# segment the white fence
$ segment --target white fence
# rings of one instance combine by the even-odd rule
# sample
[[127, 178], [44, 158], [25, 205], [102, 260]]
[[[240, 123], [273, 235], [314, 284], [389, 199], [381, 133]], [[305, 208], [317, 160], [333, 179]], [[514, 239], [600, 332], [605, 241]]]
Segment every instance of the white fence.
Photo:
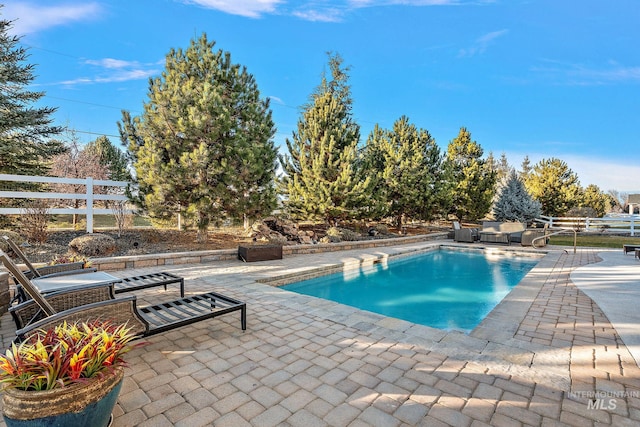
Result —
[[613, 217], [594, 218], [582, 217], [552, 217], [542, 216], [538, 221], [549, 225], [549, 227], [562, 228], [568, 228], [578, 231], [604, 233], [628, 233], [634, 237], [640, 230], [640, 215], [620, 215]]
[[[85, 200], [84, 207], [74, 208], [51, 208], [46, 211], [51, 214], [80, 214], [86, 215], [86, 229], [87, 233], [93, 233], [93, 215], [98, 214], [113, 214], [112, 209], [94, 208], [94, 201], [102, 200], [117, 201], [128, 201], [128, 197], [123, 194], [94, 194], [94, 186], [124, 188], [116, 191], [124, 194], [124, 189], [131, 185], [131, 182], [121, 181], [95, 180], [91, 177], [81, 179], [35, 176], [20, 175], [0, 174], [0, 181], [38, 183], [85, 185], [85, 193], [32, 192], [28, 191], [0, 191], [0, 198], [21, 199]], [[0, 214], [24, 214], [24, 208], [0, 208]], [[132, 213], [132, 210], [125, 210], [126, 213]]]

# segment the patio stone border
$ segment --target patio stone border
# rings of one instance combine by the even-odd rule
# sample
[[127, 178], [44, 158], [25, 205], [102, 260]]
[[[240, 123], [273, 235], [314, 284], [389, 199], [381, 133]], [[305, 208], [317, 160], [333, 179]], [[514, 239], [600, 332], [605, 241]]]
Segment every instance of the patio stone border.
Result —
[[[223, 250], [197, 251], [140, 255], [134, 256], [124, 256], [97, 258], [91, 258], [91, 266], [101, 270], [118, 270], [160, 266], [166, 265], [195, 264], [237, 259], [237, 249], [225, 249]], [[403, 237], [354, 241], [326, 244], [307, 244], [287, 245], [283, 246], [283, 256], [291, 255], [353, 250], [406, 244], [447, 239], [447, 232]]]

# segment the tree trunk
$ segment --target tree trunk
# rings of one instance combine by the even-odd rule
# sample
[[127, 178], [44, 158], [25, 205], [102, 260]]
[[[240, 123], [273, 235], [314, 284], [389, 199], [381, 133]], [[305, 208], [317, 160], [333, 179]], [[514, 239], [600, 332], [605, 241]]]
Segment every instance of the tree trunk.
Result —
[[199, 211], [198, 214], [198, 230], [196, 240], [199, 243], [203, 243], [207, 242], [208, 236], [207, 237], [208, 225], [209, 221], [205, 214]]
[[396, 226], [398, 230], [401, 230], [402, 226], [403, 219], [403, 215], [401, 212], [396, 218]]

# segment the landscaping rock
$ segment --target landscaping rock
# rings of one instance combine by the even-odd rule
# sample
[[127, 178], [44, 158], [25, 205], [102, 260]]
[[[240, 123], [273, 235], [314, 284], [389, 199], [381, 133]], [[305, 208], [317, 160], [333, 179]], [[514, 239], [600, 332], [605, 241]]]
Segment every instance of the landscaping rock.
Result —
[[102, 234], [86, 234], [72, 240], [69, 244], [70, 249], [77, 254], [87, 256], [104, 256], [112, 254], [116, 251], [116, 240], [109, 236]]
[[251, 227], [249, 236], [255, 241], [267, 241], [273, 243], [287, 244], [291, 242], [296, 243], [300, 243], [311, 244], [315, 242], [315, 233], [312, 231], [299, 230], [297, 224], [289, 220], [273, 217], [268, 217], [260, 221], [256, 221]]

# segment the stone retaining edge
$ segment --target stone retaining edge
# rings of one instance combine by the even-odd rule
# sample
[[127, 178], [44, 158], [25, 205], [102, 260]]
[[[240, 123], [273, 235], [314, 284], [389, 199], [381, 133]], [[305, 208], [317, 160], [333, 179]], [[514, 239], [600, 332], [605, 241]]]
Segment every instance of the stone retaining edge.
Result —
[[[169, 265], [206, 263], [237, 259], [237, 249], [226, 249], [222, 250], [198, 251], [187, 252], [167, 253], [97, 258], [90, 259], [91, 266], [103, 271], [108, 270], [118, 270]], [[287, 245], [283, 246], [283, 256], [338, 251], [407, 244], [433, 240], [447, 240], [447, 232], [425, 234], [395, 238], [366, 240], [324, 244], [307, 244]]]

